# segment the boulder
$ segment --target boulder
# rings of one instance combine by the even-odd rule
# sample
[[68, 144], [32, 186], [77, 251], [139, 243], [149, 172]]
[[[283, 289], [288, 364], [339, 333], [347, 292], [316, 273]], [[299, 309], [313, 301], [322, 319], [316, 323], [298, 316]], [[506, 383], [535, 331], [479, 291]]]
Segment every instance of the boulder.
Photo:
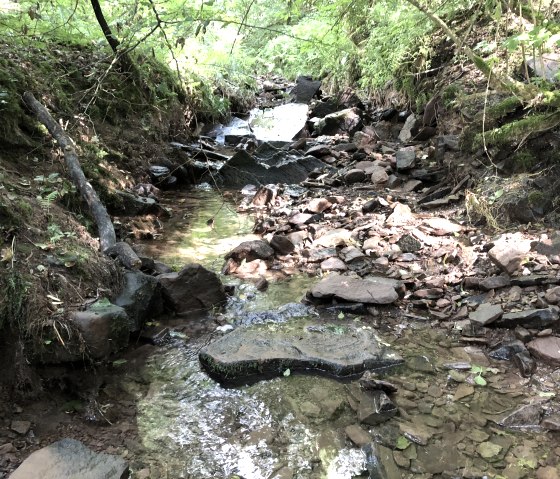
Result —
[[31, 454], [16, 470], [10, 477], [14, 479], [123, 479], [129, 478], [129, 471], [127, 463], [120, 457], [102, 453], [96, 453], [77, 440], [67, 438], [56, 442]]
[[291, 253], [294, 251], [295, 247], [291, 240], [285, 236], [279, 235], [274, 235], [270, 241], [270, 245], [278, 254], [282, 255], [286, 255]]
[[373, 329], [365, 329], [353, 325], [304, 323], [296, 328], [291, 324], [259, 325], [248, 327], [240, 327], [205, 347], [199, 353], [200, 362], [211, 376], [222, 382], [245, 383], [266, 377], [280, 376], [288, 370], [292, 373], [296, 371], [325, 373], [338, 377], [346, 377], [356, 375], [368, 369], [383, 370], [402, 363], [402, 358], [379, 341]]
[[518, 326], [530, 329], [536, 329], [557, 328], [560, 309], [556, 306], [552, 306], [542, 309], [532, 309], [516, 312], [506, 313], [498, 320], [494, 321], [495, 326], [513, 329]]
[[214, 307], [223, 305], [227, 298], [222, 284], [217, 275], [198, 264], [188, 264], [182, 270], [177, 273], [171, 273], [159, 275], [157, 279], [162, 288], [162, 293], [165, 305], [177, 314], [183, 314], [204, 311]]
[[400, 132], [398, 136], [399, 140], [406, 143], [412, 140], [417, 132], [418, 126], [419, 121], [414, 114], [410, 114], [406, 119], [405, 123]]
[[554, 336], [549, 336], [545, 337], [537, 337], [527, 344], [528, 350], [536, 357], [548, 363], [556, 366], [560, 365], [560, 337]]
[[361, 113], [358, 108], [349, 108], [325, 116], [316, 123], [314, 129], [315, 134], [320, 135], [327, 135], [332, 136], [338, 134], [346, 134], [350, 136], [354, 135], [358, 131], [359, 131], [362, 125]]
[[319, 80], [314, 80], [310, 77], [306, 76], [299, 76], [296, 80], [296, 84], [290, 93], [296, 103], [308, 103], [316, 96], [319, 91], [322, 82]]
[[253, 240], [251, 241], [247, 241], [240, 244], [226, 255], [225, 258], [227, 260], [231, 258], [236, 262], [239, 263], [244, 260], [250, 262], [257, 259], [268, 260], [274, 256], [274, 250], [269, 243], [264, 240]]
[[345, 276], [338, 274], [331, 274], [312, 287], [310, 291], [310, 297], [317, 299], [331, 299], [333, 298], [346, 301], [370, 304], [390, 304], [394, 302], [398, 299], [398, 294], [393, 285], [382, 282], [377, 282], [350, 276]]
[[396, 155], [396, 166], [399, 171], [411, 169], [413, 167], [416, 160], [416, 153], [413, 147], [405, 148], [397, 151], [395, 157]]
[[76, 311], [71, 314], [71, 320], [78, 328], [86, 345], [88, 354], [95, 359], [106, 359], [112, 354], [127, 346], [130, 332], [129, 318], [126, 312], [122, 307], [112, 304], [107, 300], [99, 300], [91, 305], [86, 311]]
[[154, 318], [161, 314], [163, 310], [161, 292], [157, 278], [138, 271], [130, 271], [125, 273], [123, 290], [115, 300], [115, 304], [125, 309], [129, 319], [129, 327], [131, 332], [139, 331], [143, 326], [146, 321]]
[[509, 274], [513, 273], [518, 269], [526, 255], [531, 249], [531, 241], [524, 238], [521, 233], [517, 233], [513, 234], [504, 234], [500, 239], [495, 242], [493, 247], [488, 251], [488, 255], [492, 262], [498, 266], [503, 271]]

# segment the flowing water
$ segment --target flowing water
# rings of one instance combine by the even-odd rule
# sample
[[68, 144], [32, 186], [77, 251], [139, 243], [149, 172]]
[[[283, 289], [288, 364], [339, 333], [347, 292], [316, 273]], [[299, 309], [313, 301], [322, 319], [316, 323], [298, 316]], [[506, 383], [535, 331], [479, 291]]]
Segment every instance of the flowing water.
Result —
[[[522, 378], [509, 362], [489, 361], [476, 345], [466, 347], [454, 329], [437, 327], [437, 322], [406, 320], [396, 311], [386, 311], [373, 320], [349, 316], [339, 320], [378, 326], [385, 341], [391, 344], [405, 358], [406, 364], [385, 378], [399, 387], [398, 392], [391, 396], [399, 408], [399, 415], [382, 424], [368, 427], [386, 469], [382, 476], [369, 449], [356, 447], [346, 438], [345, 427], [358, 424], [352, 390], [356, 383], [344, 383], [323, 377], [290, 375], [237, 388], [224, 388], [208, 377], [199, 365], [197, 351], [220, 332], [213, 332], [194, 338], [178, 337], [151, 357], [142, 375], [149, 384], [148, 392], [138, 401], [138, 426], [141, 440], [154, 477], [176, 478], [313, 479], [471, 477], [533, 478], [537, 469], [558, 459], [558, 437], [540, 429], [530, 417], [502, 428], [498, 423], [506, 416], [524, 405], [554, 412], [557, 407], [554, 397], [559, 375], [544, 369], [529, 379]], [[254, 217], [236, 213], [234, 206], [223, 201], [220, 195], [208, 189], [200, 189], [173, 196], [176, 215], [167, 226], [166, 242], [145, 245], [154, 256], [168, 263], [180, 266], [188, 261], [196, 261], [216, 271], [221, 268], [224, 253], [251, 236]], [[266, 293], [257, 292], [251, 284], [238, 284], [237, 292], [222, 317], [234, 325], [243, 324], [246, 317], [266, 321], [293, 321], [317, 313], [297, 303], [314, 279], [303, 275], [271, 284]], [[213, 228], [207, 224], [210, 218], [214, 219]]]

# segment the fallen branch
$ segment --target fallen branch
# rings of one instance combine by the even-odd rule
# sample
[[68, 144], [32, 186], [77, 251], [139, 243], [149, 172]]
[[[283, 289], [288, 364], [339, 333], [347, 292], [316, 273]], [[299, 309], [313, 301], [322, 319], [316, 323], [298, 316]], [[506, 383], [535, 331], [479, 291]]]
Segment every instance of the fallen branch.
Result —
[[115, 253], [115, 245], [120, 245], [116, 249], [118, 257], [125, 266], [132, 269], [137, 269], [142, 262], [129, 245], [121, 242], [117, 243], [115, 231], [110, 217], [105, 207], [100, 200], [96, 192], [83, 173], [73, 141], [46, 109], [34, 96], [30, 91], [23, 94], [23, 99], [28, 108], [36, 115], [38, 119], [48, 130], [63, 150], [65, 162], [71, 180], [88, 206], [91, 214], [98, 228], [101, 250], [106, 253], [110, 249]]

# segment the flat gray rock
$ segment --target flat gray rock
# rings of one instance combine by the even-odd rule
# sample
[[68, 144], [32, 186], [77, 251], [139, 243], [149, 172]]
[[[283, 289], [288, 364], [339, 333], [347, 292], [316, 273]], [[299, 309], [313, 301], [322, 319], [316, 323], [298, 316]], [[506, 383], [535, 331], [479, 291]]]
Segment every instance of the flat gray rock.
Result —
[[388, 283], [374, 281], [348, 276], [337, 274], [331, 274], [312, 287], [310, 293], [312, 297], [319, 299], [326, 299], [335, 298], [347, 301], [370, 304], [390, 304], [394, 302], [398, 299], [398, 294], [393, 285]]
[[96, 453], [77, 440], [71, 439], [62, 439], [31, 454], [16, 470], [9, 478], [14, 479], [126, 479], [129, 475], [128, 464], [120, 457], [102, 453]]
[[201, 350], [199, 354], [200, 361], [210, 375], [220, 381], [232, 383], [248, 383], [260, 378], [279, 376], [290, 370], [290, 374], [296, 371], [314, 372], [332, 375], [336, 377], [348, 377], [370, 370], [380, 370], [403, 363], [400, 356], [378, 340], [374, 330], [353, 325], [335, 324], [315, 324], [303, 321], [277, 325], [259, 325], [237, 329], [210, 344]]
[[477, 309], [469, 314], [469, 319], [483, 326], [488, 324], [494, 321], [504, 314], [502, 308], [499, 304], [482, 303]]

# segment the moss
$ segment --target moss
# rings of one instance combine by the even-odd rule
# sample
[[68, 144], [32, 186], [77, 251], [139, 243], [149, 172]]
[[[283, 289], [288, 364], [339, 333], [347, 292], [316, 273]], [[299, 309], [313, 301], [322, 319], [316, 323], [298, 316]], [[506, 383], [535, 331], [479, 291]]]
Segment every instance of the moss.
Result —
[[[506, 146], [514, 144], [519, 144], [524, 141], [532, 135], [546, 131], [556, 126], [560, 123], [560, 111], [553, 113], [545, 113], [533, 115], [513, 122], [508, 123], [502, 126], [486, 132], [485, 139], [487, 145], [500, 146]], [[478, 147], [482, 146], [484, 142], [483, 134], [479, 133], [474, 140], [474, 145]]]
[[546, 199], [544, 194], [542, 191], [534, 190], [527, 195], [527, 199], [530, 205], [533, 206], [542, 204]]
[[533, 153], [527, 150], [516, 151], [512, 158], [514, 172], [526, 172], [531, 170], [538, 162], [538, 160]]
[[15, 330], [24, 331], [26, 326], [26, 314], [28, 295], [28, 290], [29, 284], [19, 272], [12, 270], [0, 279], [0, 284], [1, 288], [4, 293], [4, 298], [0, 305], [0, 331], [6, 327], [10, 327]]

